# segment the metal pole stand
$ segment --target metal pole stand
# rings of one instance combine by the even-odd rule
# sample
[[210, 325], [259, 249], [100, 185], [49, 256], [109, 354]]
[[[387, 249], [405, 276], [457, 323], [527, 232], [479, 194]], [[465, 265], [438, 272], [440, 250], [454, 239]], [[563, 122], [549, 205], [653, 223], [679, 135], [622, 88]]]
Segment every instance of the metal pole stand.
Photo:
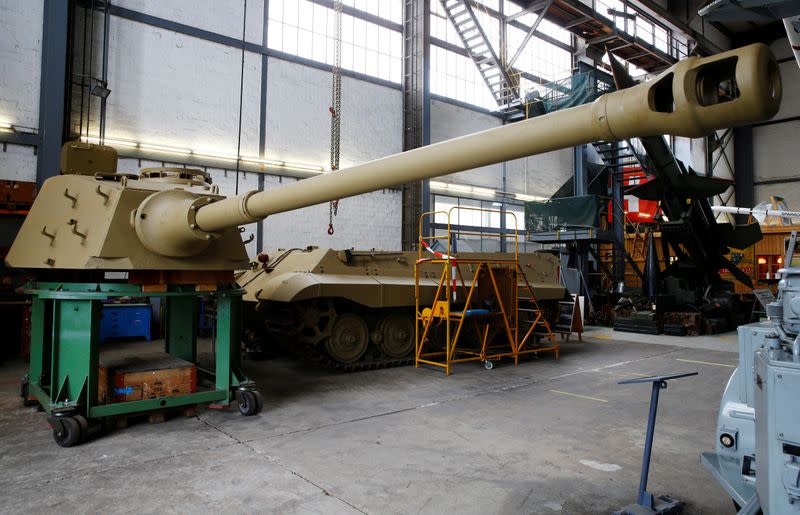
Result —
[[647, 491], [647, 485], [657, 411], [660, 390], [666, 389], [668, 380], [698, 375], [697, 372], [679, 374], [645, 377], [622, 381], [617, 384], [652, 383], [651, 397], [648, 421], [637, 500], [636, 504], [629, 505], [614, 513], [618, 515], [649, 515], [653, 514], [668, 515], [681, 513], [683, 508], [682, 502], [666, 495], [656, 497], [651, 493]]

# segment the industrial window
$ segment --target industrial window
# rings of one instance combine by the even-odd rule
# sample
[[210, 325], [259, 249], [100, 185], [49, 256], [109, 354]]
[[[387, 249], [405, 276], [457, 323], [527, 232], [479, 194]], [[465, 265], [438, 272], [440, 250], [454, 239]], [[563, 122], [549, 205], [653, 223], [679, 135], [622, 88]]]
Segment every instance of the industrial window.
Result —
[[[542, 33], [547, 35], [567, 45], [571, 45], [571, 40], [572, 36], [570, 32], [545, 19], [541, 21], [537, 30]], [[519, 13], [523, 8], [515, 3], [507, 0], [505, 2], [505, 15], [510, 16]], [[529, 26], [533, 25], [539, 16], [535, 13], [528, 13], [520, 16], [517, 19], [520, 23]]]
[[[495, 236], [486, 236], [482, 237], [472, 234], [461, 234], [458, 229], [467, 230], [466, 227], [476, 228], [495, 229], [498, 234], [501, 227], [500, 218], [502, 214], [495, 212], [485, 212], [463, 209], [465, 210], [454, 210], [450, 219], [451, 228], [455, 233], [458, 240], [458, 251], [499, 251], [499, 239]], [[525, 236], [524, 205], [505, 203], [506, 230], [509, 234], [507, 244], [507, 251], [513, 252], [513, 234], [515, 219], [518, 233], [519, 252], [534, 250], [539, 247], [524, 243]], [[455, 207], [465, 207], [496, 211], [501, 210], [501, 203], [495, 200], [481, 200], [435, 194], [433, 198], [434, 210], [446, 212]], [[433, 221], [438, 224], [447, 224], [447, 216], [443, 213], [437, 213]], [[435, 234], [440, 235], [445, 233], [445, 229], [436, 229]]]
[[[528, 72], [547, 81], [553, 81], [571, 76], [572, 58], [569, 51], [564, 50], [533, 36], [515, 62], [514, 67], [525, 72]], [[508, 46], [515, 52], [526, 36], [525, 32], [510, 25], [507, 30]]]
[[[335, 27], [333, 10], [308, 0], [270, 0], [269, 8], [268, 46], [273, 49], [326, 64], [333, 64]], [[342, 68], [400, 84], [402, 72], [402, 37], [400, 32], [343, 13], [342, 18]], [[343, 0], [346, 4], [368, 13], [393, 21], [402, 17], [402, 0], [392, 0], [377, 2], [373, 0]]]
[[347, 5], [359, 10], [388, 20], [397, 23], [402, 23], [403, 9], [403, 0], [343, 0], [343, 4]]
[[[431, 35], [434, 42], [431, 49], [431, 93], [443, 96], [488, 109], [497, 109], [497, 104], [472, 59], [460, 53], [436, 44], [436, 39], [459, 48], [464, 48], [461, 39], [438, 1], [432, 1], [431, 6]], [[514, 64], [514, 69], [521, 73], [520, 81], [523, 94], [532, 87], [531, 76], [538, 78], [539, 82], [547, 82], [567, 77], [571, 74], [572, 60], [570, 52], [534, 36], [528, 42]], [[501, 23], [497, 16], [500, 0], [481, 0], [478, 5], [473, 5], [473, 11], [495, 52], [500, 55], [500, 41]], [[544, 19], [539, 26], [539, 31], [569, 46], [572, 40], [571, 33]], [[507, 54], [514, 55], [525, 37], [526, 31], [507, 24]], [[520, 12], [520, 7], [506, 0], [503, 5], [507, 15]], [[527, 14], [518, 19], [521, 24], [533, 24], [537, 15]]]
[[497, 105], [476, 66], [470, 58], [445, 49], [431, 45], [431, 66], [430, 85], [432, 93], [451, 98], [470, 104], [488, 109], [496, 109]]
[[[646, 70], [642, 69], [627, 61], [621, 61], [621, 62], [631, 76], [640, 80], [644, 79], [644, 76], [648, 73]], [[610, 61], [607, 54], [603, 54], [602, 58], [602, 62], [610, 66]]]
[[[627, 3], [620, 0], [593, 0], [596, 11], [603, 16], [613, 21], [616, 28], [665, 52], [677, 59], [685, 58], [688, 54], [688, 45], [686, 41], [673, 37], [670, 31], [650, 19]], [[588, 5], [593, 5], [589, 0], [582, 0]]]
[[[468, 209], [454, 210], [450, 219], [451, 225], [456, 225], [497, 229], [501, 229], [501, 214], [497, 212], [501, 210], [502, 204], [496, 200], [481, 200], [435, 194], [434, 199], [434, 210], [448, 212], [451, 208], [458, 207], [476, 208]], [[521, 232], [524, 228], [524, 206], [506, 203], [504, 208], [506, 220], [506, 229], [514, 231], [516, 218], [516, 228]], [[437, 213], [434, 219], [436, 223], [447, 224], [447, 216], [443, 213]], [[481, 211], [476, 209], [486, 210]]]

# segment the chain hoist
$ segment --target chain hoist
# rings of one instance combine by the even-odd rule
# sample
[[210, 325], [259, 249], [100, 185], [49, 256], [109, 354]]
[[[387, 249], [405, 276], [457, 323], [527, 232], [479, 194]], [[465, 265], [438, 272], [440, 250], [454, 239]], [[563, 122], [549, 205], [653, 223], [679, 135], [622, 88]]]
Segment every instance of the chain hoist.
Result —
[[[334, 172], [339, 169], [340, 155], [341, 123], [341, 67], [342, 45], [342, 0], [334, 0], [334, 23], [335, 27], [334, 48], [334, 61], [332, 69], [332, 97], [330, 109], [331, 118], [330, 171]], [[339, 199], [329, 202], [329, 219], [328, 234], [333, 236], [334, 232], [333, 218], [338, 215], [338, 207]]]

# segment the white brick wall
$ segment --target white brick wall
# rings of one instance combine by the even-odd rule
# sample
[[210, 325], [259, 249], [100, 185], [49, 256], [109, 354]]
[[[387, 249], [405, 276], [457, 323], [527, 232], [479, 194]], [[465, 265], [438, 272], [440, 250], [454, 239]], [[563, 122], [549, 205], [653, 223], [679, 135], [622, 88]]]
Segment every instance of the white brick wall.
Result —
[[[506, 191], [536, 195], [548, 196], [555, 192], [572, 174], [573, 164], [572, 148], [553, 152], [507, 162], [506, 169]], [[433, 143], [495, 127], [501, 126], [502, 122], [497, 117], [444, 102], [433, 100], [431, 111], [431, 139]], [[502, 164], [496, 164], [449, 175], [441, 179], [446, 182], [465, 184], [502, 190]]]
[[[0, 73], [0, 122], [11, 123], [28, 127], [38, 127], [41, 56], [41, 46], [43, 23], [43, 0], [0, 0]], [[28, 148], [9, 145], [4, 152], [0, 147], [0, 178], [29, 181], [36, 181], [36, 158], [32, 148]]]
[[[171, 0], [167, 1], [149, 0], [114, 0], [114, 5], [217, 33], [240, 40], [242, 35], [243, 7], [243, 0]], [[261, 45], [262, 35], [263, 13], [263, 0], [247, 0], [247, 24], [246, 41]]]
[[[329, 211], [329, 204], [322, 204], [271, 216], [263, 222], [264, 232], [264, 245], [266, 249], [304, 247], [311, 245], [325, 246], [335, 248], [348, 248], [388, 250], [400, 250], [401, 193], [395, 190], [380, 190], [375, 192], [340, 200], [338, 215], [334, 220], [335, 233], [331, 237], [327, 234]], [[265, 189], [280, 188], [279, 178], [268, 176], [265, 182]], [[283, 182], [291, 182], [295, 179], [282, 178]]]
[[[107, 135], [219, 153], [236, 154], [240, 54], [238, 50], [114, 18], [111, 32], [110, 83], [114, 92], [109, 99]], [[266, 156], [271, 159], [328, 166], [330, 152], [330, 73], [285, 61], [269, 59], [267, 90]], [[328, 204], [273, 216], [264, 225], [264, 248], [319, 246], [371, 248], [393, 250], [400, 248], [401, 198], [400, 192], [385, 190], [341, 201], [333, 237], [328, 235]], [[342, 167], [402, 151], [401, 95], [400, 91], [344, 77], [343, 81], [341, 155]], [[256, 156], [258, 151], [261, 57], [246, 53], [242, 141], [242, 155]], [[184, 2], [161, 6], [140, 0], [124, 2], [124, 6], [191, 24], [194, 14], [173, 12], [187, 9]], [[208, 169], [225, 195], [234, 195], [235, 173]], [[240, 174], [239, 193], [258, 188], [257, 174]], [[264, 188], [278, 187], [280, 178], [267, 175]], [[138, 160], [124, 160], [119, 169], [136, 170]], [[247, 246], [252, 258], [258, 251], [255, 241]], [[255, 230], [255, 223], [242, 235], [246, 240]], [[207, 20], [206, 29], [223, 31]], [[162, 164], [142, 162], [142, 166], [158, 166]]]

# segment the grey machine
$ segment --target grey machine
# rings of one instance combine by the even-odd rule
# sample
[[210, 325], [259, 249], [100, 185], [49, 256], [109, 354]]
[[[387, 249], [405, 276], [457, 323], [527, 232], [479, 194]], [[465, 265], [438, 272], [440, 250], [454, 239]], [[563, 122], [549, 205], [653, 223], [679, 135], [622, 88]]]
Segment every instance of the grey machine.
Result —
[[722, 398], [718, 417], [716, 451], [702, 454], [702, 461], [726, 490], [742, 513], [758, 513], [759, 509], [769, 515], [800, 514], [800, 268], [792, 264], [797, 236], [794, 232], [789, 240], [785, 262], [789, 267], [779, 270], [778, 298], [766, 306], [768, 320], [738, 327], [739, 364], [730, 378]]

